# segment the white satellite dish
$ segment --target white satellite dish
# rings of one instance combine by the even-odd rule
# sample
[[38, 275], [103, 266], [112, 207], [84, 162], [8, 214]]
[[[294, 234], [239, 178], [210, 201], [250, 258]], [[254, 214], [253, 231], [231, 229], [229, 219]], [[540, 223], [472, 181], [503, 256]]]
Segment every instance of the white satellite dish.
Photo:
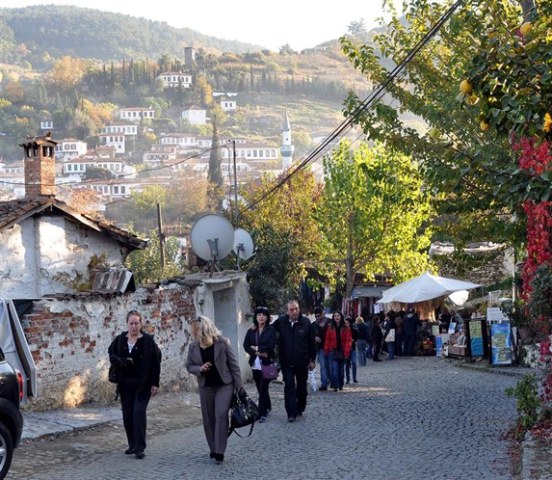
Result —
[[240, 259], [246, 260], [253, 256], [254, 252], [254, 244], [250, 234], [244, 229], [239, 228], [234, 231], [234, 244], [233, 249]]
[[192, 227], [190, 235], [192, 249], [197, 256], [207, 261], [215, 262], [227, 256], [233, 248], [234, 242], [234, 230], [232, 225], [229, 220], [221, 216], [212, 214], [208, 214], [197, 220]]

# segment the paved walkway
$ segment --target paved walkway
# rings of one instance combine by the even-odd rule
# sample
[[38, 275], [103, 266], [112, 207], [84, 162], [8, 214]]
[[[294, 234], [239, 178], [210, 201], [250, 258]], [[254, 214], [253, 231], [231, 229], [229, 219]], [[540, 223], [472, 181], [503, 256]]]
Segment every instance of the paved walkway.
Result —
[[[467, 365], [454, 361], [425, 357], [369, 364], [359, 370], [359, 383], [346, 386], [344, 392], [317, 392], [309, 396], [309, 403], [305, 417], [292, 424], [287, 423], [283, 406], [283, 387], [277, 383], [271, 387], [274, 409], [267, 423], [257, 425], [250, 439], [231, 437], [224, 466], [216, 466], [206, 458], [207, 449], [202, 430], [196, 393], [164, 393], [154, 398], [149, 409], [148, 446], [146, 459], [142, 463], [121, 454], [125, 440], [118, 406], [103, 408], [86, 407], [70, 410], [25, 414], [26, 425], [23, 446], [15, 453], [13, 469], [6, 479], [17, 480], [67, 479], [74, 480], [128, 479], [130, 469], [133, 479], [210, 479], [223, 474], [225, 478], [256, 479], [411, 479], [416, 477], [455, 480], [479, 478], [487, 480], [512, 478], [547, 479], [551, 468], [542, 469], [543, 459], [534, 457], [530, 460], [540, 462], [526, 467], [523, 476], [512, 476], [510, 445], [499, 436], [514, 423], [516, 415], [514, 401], [504, 396], [504, 388], [512, 385], [529, 370], [511, 368], [489, 369], [484, 365]], [[253, 394], [253, 384], [246, 387]]]

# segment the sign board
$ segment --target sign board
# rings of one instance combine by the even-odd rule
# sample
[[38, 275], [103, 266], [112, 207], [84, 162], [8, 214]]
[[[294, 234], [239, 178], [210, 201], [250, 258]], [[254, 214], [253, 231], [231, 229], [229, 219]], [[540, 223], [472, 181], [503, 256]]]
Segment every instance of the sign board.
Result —
[[509, 322], [509, 317], [505, 316], [501, 309], [498, 307], [488, 307], [487, 310], [487, 321], [490, 322]]
[[473, 320], [469, 322], [469, 325], [470, 351], [472, 356], [484, 356], [484, 341], [482, 324], [482, 320]]
[[435, 346], [436, 356], [442, 356], [443, 352], [443, 346], [449, 339], [449, 335], [447, 334], [440, 334], [435, 336]]
[[509, 323], [493, 323], [491, 326], [491, 345], [492, 365], [512, 365], [512, 356], [511, 327]]

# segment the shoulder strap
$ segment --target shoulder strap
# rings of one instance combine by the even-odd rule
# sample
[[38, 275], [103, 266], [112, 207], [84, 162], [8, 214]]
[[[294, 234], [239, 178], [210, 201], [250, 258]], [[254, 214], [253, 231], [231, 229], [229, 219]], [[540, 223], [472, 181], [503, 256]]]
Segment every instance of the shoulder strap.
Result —
[[237, 430], [238, 429], [230, 428], [228, 432], [228, 437], [233, 433], [234, 433], [241, 438], [247, 438], [251, 436], [255, 422], [250, 424], [250, 430], [248, 434], [244, 436], [245, 435], [240, 435]]

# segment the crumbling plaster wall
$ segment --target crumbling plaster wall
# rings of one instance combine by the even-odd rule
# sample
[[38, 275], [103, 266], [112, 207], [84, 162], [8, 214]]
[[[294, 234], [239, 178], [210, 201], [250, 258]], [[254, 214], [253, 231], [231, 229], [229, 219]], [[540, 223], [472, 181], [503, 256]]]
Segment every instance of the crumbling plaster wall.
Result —
[[33, 312], [20, 319], [37, 368], [38, 386], [38, 395], [30, 400], [25, 408], [40, 410], [63, 407], [70, 407], [89, 402], [111, 403], [115, 396], [115, 386], [107, 381], [109, 362], [107, 351], [110, 344], [117, 334], [126, 330], [126, 313], [133, 308], [142, 312], [146, 331], [153, 334], [161, 349], [163, 357], [161, 379], [161, 387], [165, 389], [194, 389], [196, 379], [190, 378], [184, 367], [185, 353], [190, 340], [188, 321], [195, 316], [193, 290], [184, 286], [171, 284], [151, 291], [141, 287], [134, 294], [117, 296], [80, 296], [64, 299], [44, 299], [35, 303]]
[[191, 340], [190, 321], [200, 313], [211, 315], [214, 310], [213, 299], [220, 282], [226, 282], [228, 287], [236, 298], [234, 311], [227, 313], [235, 319], [235, 325], [215, 320], [226, 337], [231, 329], [237, 333], [233, 346], [239, 357], [243, 375], [246, 379], [250, 374], [241, 343], [246, 330], [249, 326], [245, 315], [250, 312], [249, 292], [245, 272], [220, 274], [229, 280], [217, 280], [202, 274], [157, 287], [140, 288], [132, 294], [106, 296], [102, 295], [84, 294], [45, 299], [35, 302], [31, 313], [20, 318], [37, 370], [38, 394], [22, 408], [33, 410], [43, 410], [64, 407], [72, 407], [87, 402], [113, 403], [115, 395], [115, 386], [107, 381], [109, 362], [107, 350], [115, 336], [126, 329], [126, 315], [129, 310], [135, 309], [143, 313], [144, 330], [153, 334], [162, 352], [162, 361], [160, 387], [165, 390], [197, 390], [196, 378], [187, 373], [185, 366], [187, 348]]
[[44, 215], [27, 219], [0, 233], [0, 287], [3, 296], [7, 298], [39, 298], [43, 296], [75, 292], [77, 284], [86, 281], [90, 261], [93, 256], [101, 258], [109, 265], [123, 265], [123, 255], [121, 245], [92, 230], [83, 228], [59, 215], [55, 216]]

